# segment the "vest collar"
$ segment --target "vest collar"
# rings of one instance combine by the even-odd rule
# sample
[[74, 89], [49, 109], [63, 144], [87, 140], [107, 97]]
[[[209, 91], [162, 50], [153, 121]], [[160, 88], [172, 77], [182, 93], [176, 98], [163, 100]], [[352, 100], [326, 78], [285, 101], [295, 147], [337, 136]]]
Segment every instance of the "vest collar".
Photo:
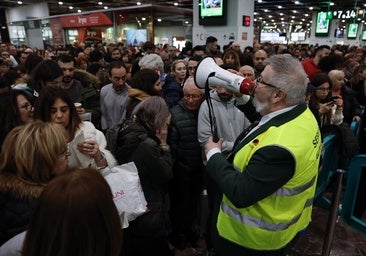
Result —
[[235, 147], [231, 155], [232, 156], [234, 156], [242, 147], [255, 138], [260, 134], [266, 131], [268, 128], [273, 126], [278, 127], [292, 120], [301, 114], [307, 109], [307, 105], [305, 104], [302, 104], [298, 105], [294, 108], [273, 118], [261, 126], [246, 137]]

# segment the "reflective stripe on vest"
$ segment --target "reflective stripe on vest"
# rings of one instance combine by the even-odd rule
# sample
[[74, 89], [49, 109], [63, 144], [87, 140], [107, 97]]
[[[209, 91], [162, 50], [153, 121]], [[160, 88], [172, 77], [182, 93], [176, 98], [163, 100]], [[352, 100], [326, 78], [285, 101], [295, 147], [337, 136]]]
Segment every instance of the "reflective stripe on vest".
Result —
[[[234, 219], [244, 224], [255, 227], [271, 231], [278, 231], [287, 229], [290, 226], [298, 221], [301, 216], [301, 214], [297, 215], [293, 219], [286, 223], [282, 223], [278, 224], [270, 223], [263, 221], [263, 219], [253, 218], [255, 217], [246, 216], [242, 214], [238, 211], [237, 210], [232, 208], [225, 203], [223, 201], [221, 205], [221, 210]], [[308, 207], [311, 207], [313, 203], [313, 198], [308, 200], [307, 199], [304, 209]]]
[[309, 188], [313, 185], [314, 185], [315, 181], [316, 181], [316, 177], [312, 177], [314, 178], [307, 183], [299, 187], [295, 188], [285, 188], [283, 187], [277, 190], [274, 194], [276, 196], [282, 196], [284, 197], [289, 196], [293, 196], [301, 193]]

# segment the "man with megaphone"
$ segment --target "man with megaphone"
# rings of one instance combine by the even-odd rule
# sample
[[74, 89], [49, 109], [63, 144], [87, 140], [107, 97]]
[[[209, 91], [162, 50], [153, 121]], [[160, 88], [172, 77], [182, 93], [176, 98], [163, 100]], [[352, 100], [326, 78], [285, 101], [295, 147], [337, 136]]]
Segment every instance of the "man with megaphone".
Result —
[[[224, 87], [229, 87], [236, 92], [251, 93], [256, 110], [261, 113], [262, 117], [258, 125], [249, 131], [244, 131], [238, 138], [231, 155], [227, 158], [221, 153], [222, 139], [215, 143], [211, 136], [204, 148], [207, 159], [207, 175], [213, 179], [223, 194], [216, 224], [217, 232], [217, 238], [214, 244], [217, 255], [284, 255], [295, 243], [301, 231], [307, 228], [311, 218], [312, 204], [315, 191], [321, 147], [321, 140], [319, 128], [313, 115], [305, 103], [305, 94], [307, 86], [307, 76], [298, 60], [289, 55], [284, 54], [272, 56], [266, 60], [266, 68], [250, 87], [246, 87], [244, 79], [213, 65], [207, 65], [204, 58], [197, 68], [195, 80], [201, 82], [208, 79], [209, 84]], [[206, 78], [199, 77], [203, 72], [200, 68], [203, 62], [204, 69], [208, 69]]]

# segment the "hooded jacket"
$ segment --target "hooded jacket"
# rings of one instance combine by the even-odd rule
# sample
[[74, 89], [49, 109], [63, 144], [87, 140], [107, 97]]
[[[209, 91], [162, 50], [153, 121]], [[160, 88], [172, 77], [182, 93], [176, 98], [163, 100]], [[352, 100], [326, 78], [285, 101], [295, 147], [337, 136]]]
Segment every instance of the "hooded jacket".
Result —
[[[212, 101], [213, 111], [216, 117], [216, 121], [217, 131], [219, 137], [224, 139], [222, 147], [222, 152], [225, 154], [230, 153], [236, 139], [244, 129], [246, 129], [250, 124], [249, 120], [245, 116], [243, 112], [241, 111], [234, 105], [235, 101], [234, 97], [228, 101], [222, 101], [215, 90], [210, 90], [210, 96]], [[207, 101], [204, 101], [201, 106], [199, 111], [198, 124], [198, 139], [203, 146], [206, 143], [209, 137], [212, 136], [210, 123], [208, 106]]]

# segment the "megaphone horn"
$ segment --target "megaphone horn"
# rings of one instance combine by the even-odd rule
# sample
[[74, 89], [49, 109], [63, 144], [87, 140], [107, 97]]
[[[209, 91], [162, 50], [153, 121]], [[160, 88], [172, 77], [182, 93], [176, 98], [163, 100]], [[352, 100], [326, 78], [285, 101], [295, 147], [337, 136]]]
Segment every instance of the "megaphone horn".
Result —
[[214, 58], [207, 56], [200, 61], [196, 68], [194, 79], [196, 84], [198, 88], [204, 89], [207, 79], [209, 86], [226, 88], [230, 90], [235, 92], [239, 92], [243, 94], [250, 95], [253, 90], [254, 85], [252, 80], [232, 73], [219, 67], [215, 62]]

